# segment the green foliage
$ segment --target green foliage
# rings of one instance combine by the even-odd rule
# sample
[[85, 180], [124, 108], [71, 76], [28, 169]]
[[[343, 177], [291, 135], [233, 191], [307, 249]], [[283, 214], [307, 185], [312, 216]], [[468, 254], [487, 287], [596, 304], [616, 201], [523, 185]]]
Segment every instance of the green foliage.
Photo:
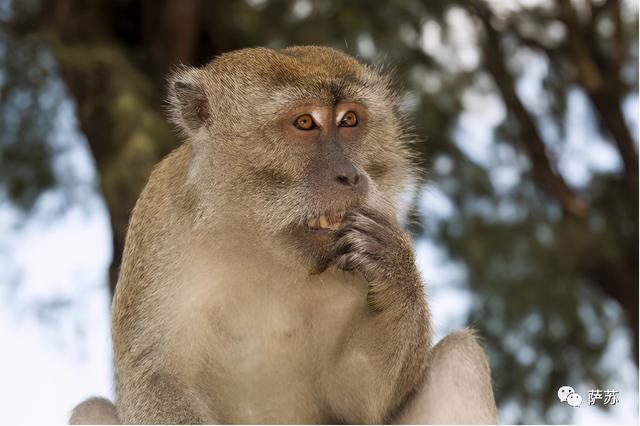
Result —
[[52, 72], [55, 68], [55, 61], [39, 40], [33, 38], [18, 40], [6, 32], [0, 31], [0, 171], [0, 199], [8, 198], [18, 207], [29, 210], [42, 192], [54, 186], [55, 180], [51, 162], [55, 148], [47, 142], [47, 136], [54, 125], [53, 120], [57, 106], [53, 101]]

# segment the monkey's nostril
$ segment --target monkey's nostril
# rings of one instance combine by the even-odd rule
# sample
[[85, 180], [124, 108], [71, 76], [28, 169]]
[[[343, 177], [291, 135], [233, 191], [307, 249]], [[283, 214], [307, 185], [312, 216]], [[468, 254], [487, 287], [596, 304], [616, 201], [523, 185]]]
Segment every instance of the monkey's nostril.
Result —
[[358, 185], [360, 179], [360, 175], [356, 174], [355, 174], [351, 176], [344, 175], [340, 175], [336, 176], [336, 180], [341, 184], [345, 186], [354, 187]]
[[336, 178], [339, 183], [346, 186], [350, 186], [350, 182], [348, 177], [344, 175], [338, 175]]

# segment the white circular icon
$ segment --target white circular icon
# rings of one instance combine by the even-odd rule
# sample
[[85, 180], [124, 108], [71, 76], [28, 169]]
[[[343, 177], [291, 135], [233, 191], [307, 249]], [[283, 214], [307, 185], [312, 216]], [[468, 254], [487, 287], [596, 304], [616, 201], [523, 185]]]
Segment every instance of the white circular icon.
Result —
[[580, 395], [574, 392], [570, 394], [567, 398], [567, 404], [573, 407], [578, 407], [581, 405], [582, 399]]
[[564, 386], [560, 387], [557, 393], [558, 397], [561, 402], [566, 402], [569, 395], [574, 394], [575, 390], [570, 386]]

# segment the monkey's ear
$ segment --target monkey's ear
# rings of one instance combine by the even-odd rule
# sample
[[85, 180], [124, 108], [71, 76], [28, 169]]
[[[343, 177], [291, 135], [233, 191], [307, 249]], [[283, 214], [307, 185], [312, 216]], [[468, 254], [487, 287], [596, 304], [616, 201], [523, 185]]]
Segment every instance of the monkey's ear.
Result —
[[201, 70], [190, 67], [182, 66], [175, 71], [169, 79], [168, 93], [169, 113], [171, 120], [182, 130], [189, 134], [195, 133], [198, 130], [206, 123], [210, 115], [210, 107], [207, 95], [202, 85], [203, 81], [200, 75]]

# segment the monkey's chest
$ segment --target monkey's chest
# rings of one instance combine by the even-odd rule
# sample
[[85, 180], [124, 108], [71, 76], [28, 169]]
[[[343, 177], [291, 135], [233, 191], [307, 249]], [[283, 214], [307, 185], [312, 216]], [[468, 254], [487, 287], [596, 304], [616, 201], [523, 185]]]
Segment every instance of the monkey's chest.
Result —
[[324, 379], [331, 370], [354, 328], [363, 320], [366, 312], [366, 283], [342, 275], [308, 282], [297, 282], [287, 285], [271, 286], [262, 284], [236, 286], [233, 291], [222, 290], [199, 301], [193, 309], [193, 324], [183, 323], [183, 335], [193, 334], [197, 323], [206, 325], [195, 339], [201, 343], [182, 347], [191, 350], [187, 364], [193, 366], [190, 376], [194, 389], [213, 389], [204, 402], [215, 413], [218, 421], [228, 423], [289, 423], [331, 422], [331, 418], [324, 403], [325, 386]]

